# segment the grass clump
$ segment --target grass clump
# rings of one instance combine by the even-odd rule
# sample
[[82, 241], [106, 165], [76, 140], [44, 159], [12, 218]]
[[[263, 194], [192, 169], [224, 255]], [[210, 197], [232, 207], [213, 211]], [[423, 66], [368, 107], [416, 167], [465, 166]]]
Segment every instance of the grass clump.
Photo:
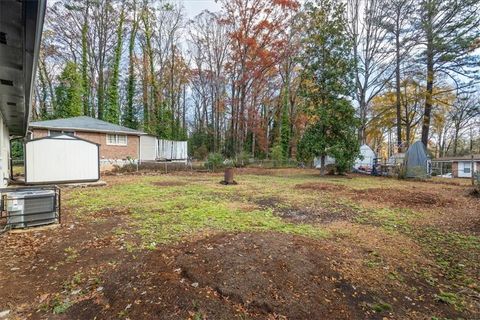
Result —
[[391, 304], [381, 301], [371, 304], [369, 304], [370, 308], [377, 313], [389, 312], [393, 310], [393, 308]]
[[440, 293], [435, 295], [435, 300], [439, 302], [445, 303], [452, 306], [457, 310], [462, 310], [463, 308], [463, 302], [461, 298], [456, 294], [451, 292], [445, 292], [441, 291]]

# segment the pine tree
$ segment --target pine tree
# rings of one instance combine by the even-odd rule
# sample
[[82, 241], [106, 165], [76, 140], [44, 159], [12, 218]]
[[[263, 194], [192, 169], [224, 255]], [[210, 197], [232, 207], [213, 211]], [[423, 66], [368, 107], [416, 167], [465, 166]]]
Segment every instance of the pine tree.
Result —
[[440, 77], [446, 77], [454, 80], [458, 87], [461, 79], [471, 80], [478, 76], [478, 71], [474, 69], [480, 63], [479, 56], [474, 54], [475, 43], [480, 37], [480, 0], [423, 0], [420, 5], [419, 27], [423, 34], [424, 49], [421, 55], [421, 60], [426, 64], [426, 92], [423, 123], [422, 128], [422, 142], [428, 147], [430, 125], [434, 100], [434, 88]]
[[77, 66], [74, 62], [69, 61], [66, 64], [64, 69], [59, 77], [59, 83], [55, 90], [57, 105], [54, 116], [56, 118], [65, 118], [83, 115], [82, 100], [82, 79]]
[[107, 94], [107, 102], [105, 111], [104, 120], [108, 122], [118, 124], [120, 117], [119, 94], [118, 81], [119, 83], [119, 76], [120, 62], [122, 53], [123, 37], [124, 8], [120, 14], [120, 20], [117, 29], [117, 43], [114, 54], [112, 69], [112, 77], [109, 86]]
[[351, 53], [352, 44], [348, 37], [346, 27], [345, 8], [343, 4], [334, 0], [321, 0], [306, 4], [305, 17], [304, 53], [301, 59], [303, 68], [302, 79], [302, 93], [306, 100], [308, 110], [314, 122], [308, 127], [299, 145], [299, 156], [305, 159], [310, 159], [319, 155], [321, 159], [321, 174], [325, 174], [325, 160], [327, 155], [335, 157], [338, 172], [343, 172], [348, 168], [358, 154], [358, 142], [356, 134], [358, 120], [355, 116], [355, 111], [347, 97], [351, 95], [355, 87], [352, 81], [354, 63]]

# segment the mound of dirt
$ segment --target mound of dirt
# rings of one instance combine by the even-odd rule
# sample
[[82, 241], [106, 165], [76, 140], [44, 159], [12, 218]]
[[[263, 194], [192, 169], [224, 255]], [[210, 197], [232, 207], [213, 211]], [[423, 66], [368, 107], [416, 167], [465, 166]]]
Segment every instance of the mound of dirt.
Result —
[[368, 188], [370, 189], [354, 190], [353, 199], [358, 200], [373, 201], [381, 203], [388, 203], [400, 207], [428, 208], [439, 207], [445, 207], [455, 205], [455, 199], [451, 197], [441, 195], [437, 193], [428, 192], [417, 190], [414, 191], [402, 189], [374, 188]]
[[182, 271], [182, 275], [192, 283], [198, 283], [200, 287], [211, 287], [224, 298], [244, 306], [249, 312], [263, 314], [276, 314], [279, 320], [284, 317], [290, 319], [365, 319], [365, 311], [361, 308], [371, 299], [365, 293], [346, 282], [329, 264], [331, 256], [313, 240], [281, 234], [263, 233], [261, 234], [242, 234], [221, 236], [192, 244], [185, 251], [177, 257], [177, 263]]
[[308, 189], [318, 191], [334, 192], [339, 191], [345, 190], [347, 188], [343, 185], [332, 184], [326, 183], [303, 183], [305, 184], [300, 184], [295, 186], [295, 188], [300, 189]]

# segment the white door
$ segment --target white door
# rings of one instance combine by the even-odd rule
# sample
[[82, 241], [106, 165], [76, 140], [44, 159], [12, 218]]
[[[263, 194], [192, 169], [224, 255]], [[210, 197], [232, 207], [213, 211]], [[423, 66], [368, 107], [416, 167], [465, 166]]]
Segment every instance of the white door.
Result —
[[463, 161], [465, 162], [459, 162], [458, 169], [458, 177], [463, 178], [467, 178], [471, 177], [472, 171], [472, 166], [471, 162]]

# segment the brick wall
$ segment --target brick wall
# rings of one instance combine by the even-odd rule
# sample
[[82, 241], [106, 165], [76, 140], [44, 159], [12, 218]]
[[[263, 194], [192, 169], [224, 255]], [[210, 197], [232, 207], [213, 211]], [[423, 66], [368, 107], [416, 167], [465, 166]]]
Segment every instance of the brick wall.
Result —
[[[126, 157], [130, 157], [134, 159], [138, 159], [139, 155], [139, 145], [140, 141], [139, 136], [131, 135], [127, 136], [127, 146], [121, 146], [107, 145], [106, 140], [106, 133], [88, 132], [76, 131], [75, 133], [77, 137], [96, 143], [100, 145], [100, 159], [113, 160], [123, 160], [128, 158]], [[34, 139], [43, 137], [48, 136], [48, 130], [42, 129], [33, 129], [33, 137]]]
[[458, 177], [458, 162], [454, 161], [453, 163], [452, 161], [452, 176], [456, 178]]
[[34, 139], [41, 138], [48, 136], [48, 130], [44, 129], [34, 129], [32, 130], [33, 134], [32, 138]]

